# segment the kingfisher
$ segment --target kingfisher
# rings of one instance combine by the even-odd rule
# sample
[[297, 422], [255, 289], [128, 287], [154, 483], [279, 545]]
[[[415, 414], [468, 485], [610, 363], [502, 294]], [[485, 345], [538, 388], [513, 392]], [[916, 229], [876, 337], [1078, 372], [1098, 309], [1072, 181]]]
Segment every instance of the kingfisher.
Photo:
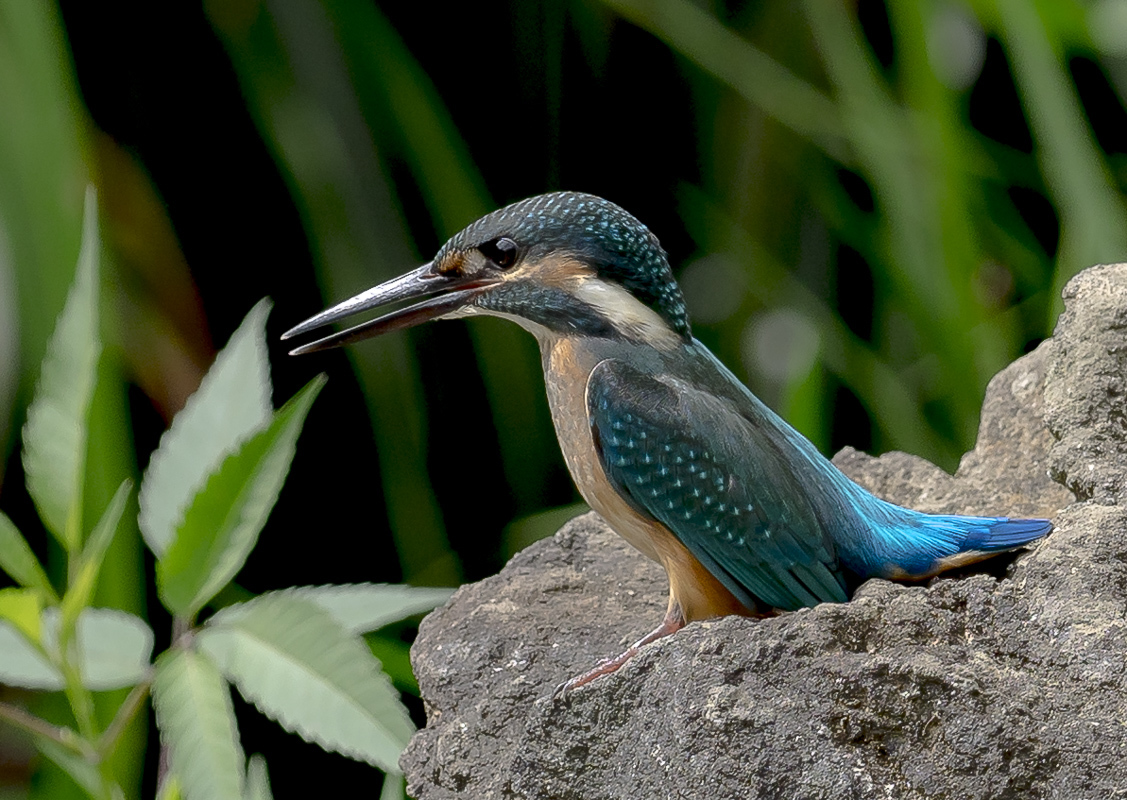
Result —
[[294, 355], [322, 350], [434, 320], [487, 315], [513, 320], [538, 340], [551, 413], [562, 453], [580, 494], [629, 544], [664, 567], [669, 579], [669, 605], [660, 626], [618, 655], [561, 685], [565, 692], [618, 669], [642, 647], [692, 622], [726, 615], [762, 616], [849, 599], [852, 589], [870, 577], [917, 581], [1030, 543], [1050, 533], [1050, 520], [927, 514], [880, 500], [845, 476], [804, 437], [755, 396], [693, 335], [684, 299], [658, 238], [620, 206], [589, 193], [557, 192], [529, 198], [486, 215], [450, 238], [429, 263], [344, 301], [287, 331], [283, 339], [299, 336], [358, 313], [406, 301], [417, 301], [292, 350]]

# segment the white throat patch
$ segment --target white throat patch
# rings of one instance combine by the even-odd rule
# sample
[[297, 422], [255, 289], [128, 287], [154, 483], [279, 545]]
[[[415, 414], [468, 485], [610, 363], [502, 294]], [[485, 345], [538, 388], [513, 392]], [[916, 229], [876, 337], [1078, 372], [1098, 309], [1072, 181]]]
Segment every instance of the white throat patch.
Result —
[[592, 276], [578, 282], [572, 292], [577, 299], [596, 309], [603, 316], [619, 331], [630, 338], [642, 341], [662, 349], [670, 349], [681, 343], [681, 338], [658, 313], [638, 300], [624, 288]]

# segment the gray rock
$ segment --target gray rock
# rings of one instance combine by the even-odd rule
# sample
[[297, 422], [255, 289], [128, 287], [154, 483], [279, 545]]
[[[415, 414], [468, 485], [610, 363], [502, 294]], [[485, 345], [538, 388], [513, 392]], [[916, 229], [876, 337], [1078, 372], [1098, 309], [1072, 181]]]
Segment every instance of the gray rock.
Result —
[[847, 449], [835, 461], [852, 477], [889, 500], [931, 511], [1053, 516], [1057, 529], [1035, 549], [981, 571], [912, 586], [869, 580], [848, 604], [828, 604], [766, 620], [727, 618], [695, 624], [648, 647], [616, 673], [553, 701], [552, 688], [652, 629], [663, 615], [666, 597], [665, 576], [589, 513], [516, 556], [499, 575], [459, 590], [448, 604], [425, 620], [411, 654], [428, 712], [428, 726], [414, 737], [401, 762], [417, 800], [455, 798], [926, 798], [1110, 798], [1127, 793], [1127, 509], [1122, 502], [1127, 444], [1123, 398], [1127, 367], [1127, 265], [1092, 268], [1068, 284], [1066, 308], [1052, 340], [997, 375], [987, 390], [978, 442], [953, 477], [918, 458], [895, 452], [875, 459]]
[[1106, 504], [1115, 504], [1127, 485], [1127, 287], [1127, 263], [1092, 268], [1068, 283], [1063, 292], [1066, 309], [1059, 319], [1050, 345], [1053, 352], [1045, 396], [1047, 425], [1059, 441], [1051, 453], [1050, 466], [1053, 476], [1070, 488], [1080, 500], [1091, 498]]

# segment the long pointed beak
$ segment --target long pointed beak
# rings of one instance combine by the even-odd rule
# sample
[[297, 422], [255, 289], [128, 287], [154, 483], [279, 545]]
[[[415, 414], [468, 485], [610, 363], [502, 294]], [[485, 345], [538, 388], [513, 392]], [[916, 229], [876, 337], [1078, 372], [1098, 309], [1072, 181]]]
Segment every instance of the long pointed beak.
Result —
[[312, 317], [282, 334], [283, 340], [304, 334], [358, 313], [406, 300], [434, 295], [431, 299], [405, 307], [291, 350], [290, 355], [299, 355], [328, 349], [393, 331], [408, 328], [453, 312], [463, 307], [485, 286], [491, 284], [489, 280], [445, 276], [433, 271], [432, 264], [428, 263], [411, 272], [367, 290]]

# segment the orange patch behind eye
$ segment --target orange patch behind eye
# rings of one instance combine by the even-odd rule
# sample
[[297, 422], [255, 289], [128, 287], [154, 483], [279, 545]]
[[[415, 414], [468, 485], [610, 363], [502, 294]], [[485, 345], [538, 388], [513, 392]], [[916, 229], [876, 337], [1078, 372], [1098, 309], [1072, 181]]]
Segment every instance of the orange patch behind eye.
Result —
[[512, 273], [513, 279], [523, 275], [534, 275], [539, 284], [566, 289], [572, 288], [582, 281], [595, 276], [595, 271], [588, 265], [568, 253], [552, 253], [538, 261], [525, 263]]
[[453, 275], [459, 275], [463, 273], [465, 269], [465, 253], [458, 251], [451, 251], [446, 254], [436, 266], [437, 272], [442, 275], [448, 276]]

